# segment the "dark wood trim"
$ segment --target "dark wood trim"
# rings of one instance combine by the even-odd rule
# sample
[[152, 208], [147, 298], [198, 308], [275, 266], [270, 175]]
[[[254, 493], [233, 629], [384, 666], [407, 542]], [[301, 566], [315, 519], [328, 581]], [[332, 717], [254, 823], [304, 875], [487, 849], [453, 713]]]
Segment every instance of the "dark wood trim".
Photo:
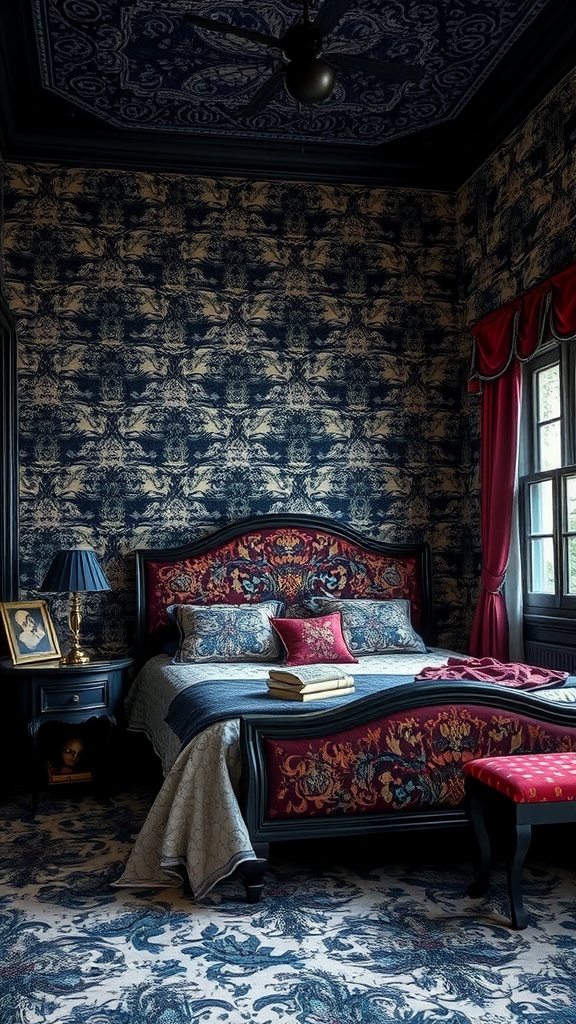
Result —
[[552, 609], [543, 612], [537, 613], [532, 610], [524, 610], [524, 641], [535, 643], [543, 643], [560, 645], [576, 649], [576, 642], [574, 616], [574, 610], [559, 610]]
[[2, 407], [0, 417], [0, 484], [2, 495], [0, 506], [0, 599], [4, 601], [15, 600], [19, 597], [19, 522], [18, 477], [19, 452], [18, 445], [17, 366], [17, 352], [15, 327], [4, 298], [0, 294], [0, 364]]

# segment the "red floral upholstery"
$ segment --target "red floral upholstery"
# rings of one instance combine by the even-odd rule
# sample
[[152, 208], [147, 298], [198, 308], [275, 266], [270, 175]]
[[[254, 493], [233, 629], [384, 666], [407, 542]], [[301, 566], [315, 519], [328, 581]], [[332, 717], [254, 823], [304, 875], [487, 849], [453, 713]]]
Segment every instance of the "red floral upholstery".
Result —
[[421, 630], [422, 614], [421, 584], [415, 557], [390, 557], [366, 549], [348, 540], [318, 529], [298, 527], [271, 527], [251, 531], [191, 558], [178, 562], [151, 562], [146, 563], [147, 615], [147, 636], [164, 636], [171, 628], [165, 608], [173, 603], [242, 603], [275, 599], [283, 600], [288, 608], [301, 609], [305, 601], [313, 596], [384, 598], [408, 598], [411, 602], [412, 624], [417, 631]]
[[[415, 709], [390, 715], [361, 726], [320, 738], [265, 740], [268, 787], [267, 815], [277, 818], [315, 817], [344, 814], [420, 810], [461, 806], [464, 798], [464, 772], [471, 771], [471, 763], [489, 756], [490, 763], [521, 762], [519, 755], [562, 752], [576, 771], [576, 728], [543, 723], [529, 717], [494, 711], [482, 706], [443, 705]], [[559, 765], [558, 755], [554, 753], [554, 763]]]
[[272, 618], [271, 622], [286, 649], [286, 666], [304, 665], [326, 662], [332, 663], [358, 663], [348, 648], [342, 632], [341, 613], [337, 612], [329, 615], [306, 619], [286, 618], [282, 619]]
[[467, 763], [464, 767], [464, 772], [517, 803], [537, 803], [576, 800], [576, 753], [559, 753], [531, 754], [527, 756], [512, 756], [483, 758]]

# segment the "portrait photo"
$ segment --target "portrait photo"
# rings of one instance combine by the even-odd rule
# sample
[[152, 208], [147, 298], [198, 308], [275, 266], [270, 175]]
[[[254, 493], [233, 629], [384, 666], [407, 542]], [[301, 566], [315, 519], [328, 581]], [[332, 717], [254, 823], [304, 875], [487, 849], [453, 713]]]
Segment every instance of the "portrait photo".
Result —
[[2, 602], [0, 608], [11, 658], [14, 664], [55, 659], [60, 656], [60, 649], [46, 601], [23, 601], [21, 602]]
[[46, 761], [47, 780], [50, 785], [92, 781], [93, 778], [83, 738], [79, 729], [75, 730], [69, 725], [57, 742], [53, 742]]

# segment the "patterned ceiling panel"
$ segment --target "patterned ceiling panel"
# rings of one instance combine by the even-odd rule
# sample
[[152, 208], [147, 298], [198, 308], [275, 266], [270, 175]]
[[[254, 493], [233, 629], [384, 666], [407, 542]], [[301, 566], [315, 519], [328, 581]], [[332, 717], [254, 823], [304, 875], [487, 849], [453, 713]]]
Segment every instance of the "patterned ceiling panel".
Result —
[[[377, 145], [454, 119], [546, 4], [546, 0], [378, 0], [361, 0], [341, 5], [343, 13], [323, 42], [323, 55], [342, 54], [422, 67], [425, 73], [420, 82], [391, 82], [363, 71], [337, 68], [335, 89], [327, 100], [312, 106], [300, 106], [281, 85], [264, 108], [248, 117], [242, 112], [270, 75], [286, 64], [280, 51], [249, 38], [232, 37], [190, 25], [182, 16], [191, 13], [277, 38], [302, 19], [303, 7], [299, 0], [220, 0], [133, 0], [32, 0], [43, 85], [47, 90], [117, 128], [207, 136], [286, 141]], [[312, 0], [310, 14], [313, 19], [324, 6]]]

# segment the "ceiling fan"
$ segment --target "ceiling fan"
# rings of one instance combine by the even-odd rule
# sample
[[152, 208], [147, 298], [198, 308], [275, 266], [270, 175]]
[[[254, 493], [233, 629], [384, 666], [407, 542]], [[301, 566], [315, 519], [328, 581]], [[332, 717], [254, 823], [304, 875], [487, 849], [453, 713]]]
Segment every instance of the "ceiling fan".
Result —
[[280, 51], [286, 63], [276, 68], [242, 111], [242, 116], [250, 116], [260, 111], [277, 93], [284, 83], [287, 92], [299, 103], [311, 105], [327, 99], [333, 91], [336, 79], [335, 68], [362, 72], [395, 82], [418, 81], [425, 75], [421, 66], [386, 62], [358, 56], [335, 53], [322, 54], [323, 41], [332, 31], [351, 5], [352, 0], [326, 0], [315, 18], [310, 19], [309, 0], [304, 0], [302, 21], [293, 25], [280, 37], [273, 37], [260, 32], [192, 14], [184, 14], [183, 19], [193, 26], [218, 33], [246, 39]]

